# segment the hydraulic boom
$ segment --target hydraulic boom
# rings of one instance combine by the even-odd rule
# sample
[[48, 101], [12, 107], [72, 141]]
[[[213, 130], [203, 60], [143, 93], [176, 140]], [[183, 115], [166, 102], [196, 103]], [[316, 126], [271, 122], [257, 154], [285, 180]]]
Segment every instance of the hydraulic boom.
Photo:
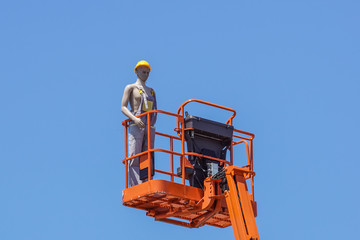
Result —
[[245, 176], [247, 173], [242, 170], [241, 168], [233, 166], [229, 166], [225, 168], [226, 178], [229, 190], [225, 191], [225, 196], [233, 229], [236, 240], [260, 240], [255, 220], [256, 202], [252, 202], [247, 188]]

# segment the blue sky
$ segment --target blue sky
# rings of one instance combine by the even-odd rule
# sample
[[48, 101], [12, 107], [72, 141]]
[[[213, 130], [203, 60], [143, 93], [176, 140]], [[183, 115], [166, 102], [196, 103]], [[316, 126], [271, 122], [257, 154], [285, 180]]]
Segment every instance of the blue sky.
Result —
[[[255, 133], [254, 160], [257, 175], [255, 188], [258, 205], [257, 225], [262, 239], [332, 239], [355, 238], [360, 220], [359, 171], [360, 99], [360, 64], [359, 0], [231, 1], [139, 1], [4, 1], [0, 3], [0, 111], [0, 240], [110, 239], [233, 239], [232, 228], [220, 229], [208, 226], [198, 229], [188, 229], [155, 221], [142, 211], [121, 206], [121, 192], [124, 187], [124, 168], [121, 161], [124, 156], [122, 122], [125, 118], [120, 111], [120, 103], [124, 87], [136, 79], [133, 69], [137, 61], [145, 58], [153, 68], [147, 83], [156, 90], [159, 108], [174, 112], [182, 102], [193, 97], [234, 108], [238, 113], [234, 123], [237, 128]], [[194, 106], [191, 113], [219, 120], [226, 119], [227, 115]], [[174, 123], [160, 120], [157, 128], [172, 132]]]

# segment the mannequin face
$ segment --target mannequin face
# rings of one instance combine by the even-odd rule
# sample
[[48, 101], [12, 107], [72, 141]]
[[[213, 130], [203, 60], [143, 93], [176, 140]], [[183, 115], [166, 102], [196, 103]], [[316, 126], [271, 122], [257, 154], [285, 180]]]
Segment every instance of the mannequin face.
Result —
[[137, 75], [140, 80], [144, 82], [148, 79], [150, 71], [151, 70], [147, 67], [145, 66], [141, 66], [136, 69]]

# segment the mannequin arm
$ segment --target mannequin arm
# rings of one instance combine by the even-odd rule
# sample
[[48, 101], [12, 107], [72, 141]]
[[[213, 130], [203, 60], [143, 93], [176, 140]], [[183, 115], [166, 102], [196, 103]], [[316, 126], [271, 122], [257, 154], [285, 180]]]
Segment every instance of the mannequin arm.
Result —
[[125, 116], [126, 115], [129, 118], [137, 125], [142, 128], [146, 127], [145, 126], [145, 124], [140, 120], [142, 119], [138, 118], [132, 114], [130, 110], [127, 108], [131, 94], [132, 90], [133, 90], [131, 86], [129, 84], [127, 87], [126, 85], [123, 96], [121, 103], [121, 110]]

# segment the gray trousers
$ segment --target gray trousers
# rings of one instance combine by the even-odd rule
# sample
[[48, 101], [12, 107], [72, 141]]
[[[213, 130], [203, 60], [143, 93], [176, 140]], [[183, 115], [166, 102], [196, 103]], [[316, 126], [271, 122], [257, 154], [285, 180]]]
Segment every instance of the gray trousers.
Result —
[[[147, 124], [145, 128], [140, 128], [134, 124], [130, 124], [128, 131], [128, 156], [130, 157], [147, 150], [148, 148], [148, 133]], [[128, 161], [128, 178], [130, 187], [134, 186], [143, 182], [140, 178], [140, 164], [139, 157], [137, 157]], [[151, 148], [154, 148], [155, 132], [155, 127], [151, 126], [150, 130], [151, 134], [150, 133], [151, 141]]]

